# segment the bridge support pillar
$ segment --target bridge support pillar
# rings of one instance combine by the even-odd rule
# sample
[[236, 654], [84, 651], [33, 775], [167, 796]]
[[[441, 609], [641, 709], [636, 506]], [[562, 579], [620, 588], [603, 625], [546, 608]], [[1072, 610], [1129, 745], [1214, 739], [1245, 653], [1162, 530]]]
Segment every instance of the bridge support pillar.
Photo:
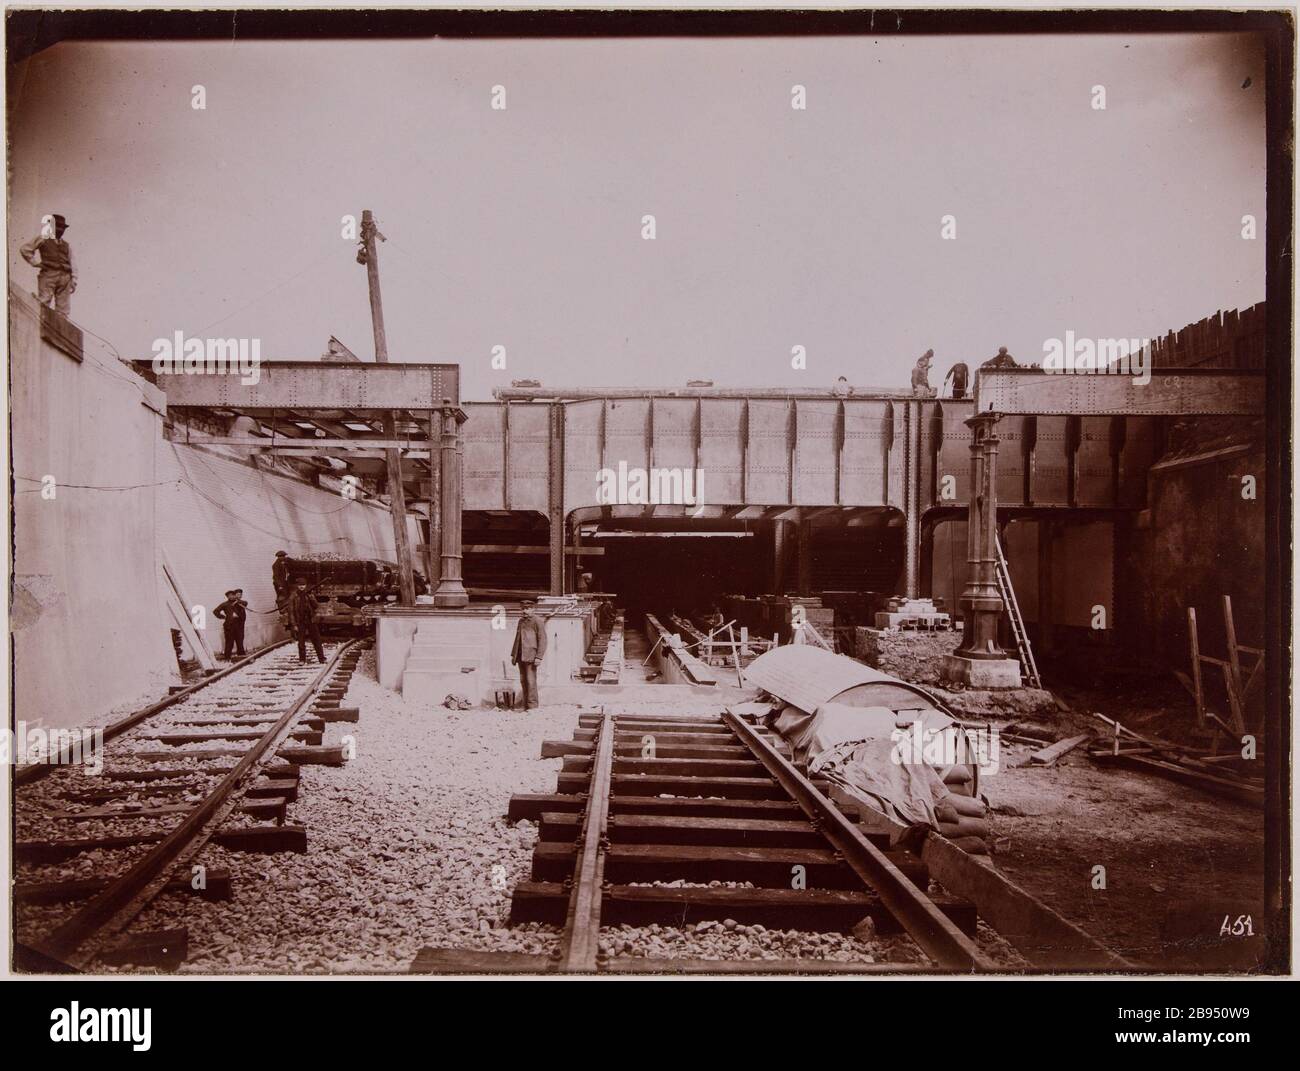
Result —
[[809, 596], [812, 592], [812, 580], [811, 571], [812, 557], [811, 550], [812, 524], [806, 520], [800, 520], [796, 525], [798, 541], [797, 546], [797, 593], [801, 596]]
[[997, 584], [995, 571], [997, 528], [996, 463], [998, 440], [993, 430], [1000, 414], [984, 411], [965, 422], [974, 430], [971, 445], [971, 474], [972, 484], [968, 518], [968, 576], [966, 586], [959, 600], [964, 616], [964, 641], [954, 654], [945, 657], [941, 671], [943, 679], [975, 688], [1015, 688], [1021, 685], [1019, 661], [1008, 656], [998, 643], [998, 626], [1004, 606]]
[[1053, 544], [1056, 526], [1050, 518], [1037, 521], [1038, 561], [1037, 623], [1038, 627], [1037, 649], [1043, 653], [1051, 653], [1054, 648], [1053, 607]]
[[771, 593], [775, 595], [785, 595], [787, 573], [787, 560], [789, 553], [793, 523], [789, 521], [777, 520], [772, 523], [772, 560]]
[[565, 418], [564, 403], [558, 402], [551, 405], [549, 415], [548, 467], [549, 573], [550, 595], [561, 595], [565, 593], [565, 545], [566, 535], [564, 499], [564, 450]]
[[446, 608], [466, 607], [469, 600], [462, 579], [462, 458], [459, 425], [467, 419], [464, 412], [445, 398], [441, 411], [442, 427], [439, 455], [439, 497], [441, 524], [440, 580], [434, 594], [434, 606]]

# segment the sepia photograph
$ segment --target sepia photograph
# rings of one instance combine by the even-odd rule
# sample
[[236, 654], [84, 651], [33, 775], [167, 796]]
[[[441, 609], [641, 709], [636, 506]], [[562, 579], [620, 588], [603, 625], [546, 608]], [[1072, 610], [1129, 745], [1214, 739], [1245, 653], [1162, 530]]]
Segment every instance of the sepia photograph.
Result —
[[[150, 980], [149, 994], [215, 979], [877, 979], [1284, 979], [1294, 972], [1291, 889], [1294, 11], [757, 10], [72, 10], [11, 4], [6, 11], [9, 554], [5, 973], [24, 982]], [[103, 1011], [85, 986], [37, 1026], [50, 1041], [149, 1049], [149, 1018]], [[1235, 988], [1215, 991], [1215, 1015], [1111, 1006], [1097, 1030], [1209, 1031], [1215, 1044], [1251, 1041]]]

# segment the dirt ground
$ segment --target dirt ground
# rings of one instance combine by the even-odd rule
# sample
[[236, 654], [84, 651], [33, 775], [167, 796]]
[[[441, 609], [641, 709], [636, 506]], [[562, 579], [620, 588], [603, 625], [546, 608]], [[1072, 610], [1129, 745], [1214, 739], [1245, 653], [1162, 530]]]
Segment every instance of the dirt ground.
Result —
[[[981, 781], [993, 808], [996, 864], [1005, 875], [1132, 963], [1181, 972], [1250, 970], [1262, 956], [1264, 814], [1256, 808], [1148, 773], [1097, 765], [1080, 747], [1049, 768], [1028, 763], [1033, 746], [1002, 743], [1002, 772]], [[1139, 732], [1175, 742], [1202, 744], [1187, 697], [1159, 683], [1108, 679], [1089, 689], [1062, 687], [1054, 692], [1070, 707], [1019, 720], [1023, 731], [1052, 741], [1090, 729], [1102, 736], [1111, 730], [1091, 713], [1102, 713]]]
[[[1225, 916], [1234, 925], [1239, 916], [1250, 916], [1258, 933], [1263, 903], [1263, 817], [1261, 811], [1147, 774], [1097, 766], [1077, 751], [1054, 767], [1012, 766], [982, 782], [994, 810], [995, 860], [1002, 873], [1125, 958], [1140, 964], [1183, 971], [1247, 967], [1260, 942], [1219, 935]], [[1005, 747], [1003, 763], [1028, 762], [1030, 747]], [[1093, 871], [1105, 867], [1103, 889]]]

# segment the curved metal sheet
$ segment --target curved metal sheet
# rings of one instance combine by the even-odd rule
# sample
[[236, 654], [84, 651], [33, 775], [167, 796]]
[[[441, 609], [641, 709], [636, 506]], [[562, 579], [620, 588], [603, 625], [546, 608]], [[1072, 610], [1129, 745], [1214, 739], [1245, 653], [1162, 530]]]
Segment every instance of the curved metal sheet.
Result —
[[851, 658], [812, 646], [796, 644], [774, 648], [755, 659], [743, 672], [746, 685], [758, 687], [810, 714], [844, 692], [864, 685], [881, 684], [911, 692], [938, 710], [948, 713], [947, 707], [922, 687], [881, 672]]

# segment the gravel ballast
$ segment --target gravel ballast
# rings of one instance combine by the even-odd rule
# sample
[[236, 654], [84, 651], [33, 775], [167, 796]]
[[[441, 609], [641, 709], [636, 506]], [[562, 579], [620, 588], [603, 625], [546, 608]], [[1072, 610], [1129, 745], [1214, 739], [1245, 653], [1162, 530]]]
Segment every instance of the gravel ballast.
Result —
[[[559, 928], [540, 924], [508, 925], [511, 889], [529, 877], [537, 831], [531, 822], [508, 824], [504, 816], [512, 793], [552, 793], [562, 760], [538, 758], [543, 739], [570, 739], [581, 713], [597, 710], [597, 704], [552, 706], [533, 711], [414, 709], [375, 681], [374, 652], [366, 652], [353, 678], [344, 705], [361, 707], [360, 723], [327, 724], [323, 744], [355, 747], [344, 768], [303, 767], [298, 801], [289, 807], [287, 821], [308, 827], [308, 850], [302, 854], [251, 855], [208, 845], [199, 862], [231, 871], [235, 899], [221, 904], [183, 895], [164, 895], [147, 908], [130, 928], [139, 931], [185, 926], [189, 932], [189, 957], [181, 973], [405, 973], [422, 947], [553, 954], [558, 945]], [[907, 936], [878, 937], [867, 928], [854, 935], [777, 930], [725, 921], [684, 926], [610, 927], [602, 932], [602, 949], [610, 958], [768, 959], [813, 958], [847, 962], [917, 964], [927, 959]], [[619, 713], [716, 714], [719, 708], [701, 700], [699, 708], [619, 697]], [[980, 945], [995, 948], [1001, 943], [982, 929]]]

